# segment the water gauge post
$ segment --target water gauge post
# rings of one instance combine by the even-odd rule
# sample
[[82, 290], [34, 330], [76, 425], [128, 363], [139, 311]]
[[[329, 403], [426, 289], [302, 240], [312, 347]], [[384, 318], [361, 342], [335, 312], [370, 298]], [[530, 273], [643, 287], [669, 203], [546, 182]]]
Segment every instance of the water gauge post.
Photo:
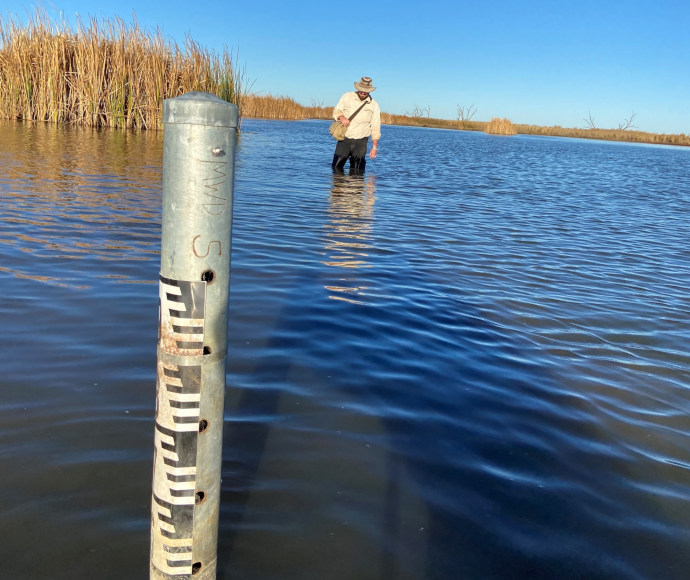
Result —
[[152, 579], [210, 579], [216, 577], [217, 547], [222, 449], [223, 416], [227, 347], [227, 334], [235, 144], [238, 121], [237, 107], [211, 94], [192, 91], [177, 98], [165, 100], [163, 106], [164, 139], [161, 262], [159, 285], [160, 311], [157, 363], [154, 462], [152, 494], [150, 575]]

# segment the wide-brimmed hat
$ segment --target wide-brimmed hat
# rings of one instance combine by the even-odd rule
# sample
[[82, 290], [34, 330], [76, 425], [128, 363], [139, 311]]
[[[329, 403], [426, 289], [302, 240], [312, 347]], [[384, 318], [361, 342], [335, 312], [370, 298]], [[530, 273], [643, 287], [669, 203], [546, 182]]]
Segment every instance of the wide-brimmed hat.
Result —
[[354, 82], [354, 86], [357, 91], [360, 91], [370, 93], [376, 90], [376, 87], [372, 87], [372, 79], [369, 77], [363, 76], [359, 82]]

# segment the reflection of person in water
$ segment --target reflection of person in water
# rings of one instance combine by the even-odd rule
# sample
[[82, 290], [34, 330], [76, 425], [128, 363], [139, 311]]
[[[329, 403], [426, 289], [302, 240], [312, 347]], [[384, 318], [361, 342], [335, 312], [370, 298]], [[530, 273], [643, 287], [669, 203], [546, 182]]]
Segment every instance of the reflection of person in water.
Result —
[[[380, 135], [380, 108], [378, 104], [369, 94], [377, 88], [372, 86], [372, 78], [363, 76], [360, 81], [354, 83], [355, 91], [343, 94], [333, 111], [333, 118], [347, 127], [347, 131], [344, 140], [337, 143], [332, 163], [333, 172], [343, 173], [345, 162], [350, 159], [350, 174], [363, 174], [366, 166], [366, 155], [368, 140], [371, 135], [372, 141], [372, 147], [369, 156], [372, 160], [376, 157]], [[355, 113], [357, 114], [350, 121], [350, 117]]]
[[327, 257], [324, 263], [342, 271], [336, 283], [324, 286], [331, 292], [330, 298], [356, 303], [363, 303], [355, 298], [363, 295], [366, 288], [362, 283], [361, 276], [355, 276], [354, 270], [372, 267], [368, 260], [368, 251], [371, 247], [371, 234], [373, 219], [373, 209], [375, 198], [375, 183], [372, 175], [368, 178], [361, 176], [349, 176], [335, 173], [333, 177], [333, 183], [331, 193], [326, 243]]

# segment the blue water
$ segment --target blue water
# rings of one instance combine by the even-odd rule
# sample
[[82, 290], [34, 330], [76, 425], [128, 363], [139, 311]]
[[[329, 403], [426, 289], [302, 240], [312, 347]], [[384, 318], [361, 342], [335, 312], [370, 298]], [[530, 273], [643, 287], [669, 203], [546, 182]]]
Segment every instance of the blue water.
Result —
[[[331, 175], [329, 166], [334, 144], [322, 121], [288, 122], [245, 120], [237, 150], [218, 578], [285, 579], [686, 578], [690, 563], [690, 380], [689, 329], [690, 149], [524, 136], [505, 138], [476, 133], [385, 126], [378, 159], [369, 162], [365, 178]], [[0, 125], [0, 276], [3, 361], [0, 376], [0, 522], [4, 575], [25, 578], [147, 578], [158, 305], [162, 146], [161, 134], [137, 135], [5, 122]]]

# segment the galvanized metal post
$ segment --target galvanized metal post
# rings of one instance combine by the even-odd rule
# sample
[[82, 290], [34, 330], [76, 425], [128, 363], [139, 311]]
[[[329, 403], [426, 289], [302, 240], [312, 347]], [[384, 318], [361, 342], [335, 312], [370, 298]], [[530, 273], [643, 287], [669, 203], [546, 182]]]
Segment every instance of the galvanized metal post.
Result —
[[193, 92], [163, 102], [164, 150], [161, 265], [159, 288], [160, 297], [154, 463], [152, 503], [150, 577], [157, 579], [207, 579], [216, 577], [217, 549], [227, 337], [235, 141], [238, 119], [237, 107], [207, 93]]

